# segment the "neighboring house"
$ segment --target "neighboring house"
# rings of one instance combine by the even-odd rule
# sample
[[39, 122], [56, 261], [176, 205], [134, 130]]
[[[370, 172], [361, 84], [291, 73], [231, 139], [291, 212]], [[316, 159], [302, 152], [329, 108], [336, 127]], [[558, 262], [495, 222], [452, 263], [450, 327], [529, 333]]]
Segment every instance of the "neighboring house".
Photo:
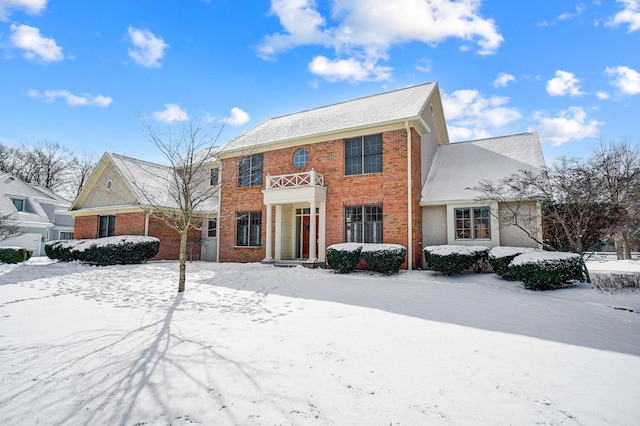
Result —
[[[423, 266], [422, 246], [436, 244], [510, 245], [523, 246], [536, 245], [522, 231], [500, 223], [490, 215], [505, 206], [475, 202], [476, 194], [466, 188], [475, 186], [483, 179], [498, 180], [522, 169], [537, 170], [544, 166], [540, 143], [535, 133], [450, 144], [438, 84], [427, 83], [376, 95], [269, 119], [231, 141], [219, 151], [211, 169], [211, 181], [218, 185], [219, 203], [206, 219], [202, 237], [210, 235], [217, 245], [214, 256], [202, 256], [224, 262], [275, 262], [298, 261], [311, 266], [323, 265], [328, 245], [342, 242], [395, 243], [407, 247], [406, 269]], [[143, 202], [117, 162], [127, 161], [129, 171], [144, 168], [164, 167], [106, 153], [89, 182], [71, 208], [76, 221], [76, 238], [99, 237], [103, 216], [115, 216], [113, 231], [116, 235], [130, 232], [153, 235], [145, 224]], [[126, 215], [137, 215], [131, 226], [118, 225], [129, 221]], [[538, 206], [532, 202], [529, 207], [537, 211]]]
[[8, 215], [10, 223], [18, 226], [20, 234], [12, 238], [0, 242], [0, 246], [18, 246], [33, 250], [33, 256], [39, 256], [44, 255], [44, 243], [49, 240], [68, 239], [74, 238], [74, 220], [67, 210], [72, 203], [48, 189], [39, 185], [29, 184], [9, 174], [0, 171], [0, 215]]
[[[169, 212], [178, 208], [175, 197], [171, 196], [175, 188], [171, 183], [173, 179], [172, 169], [166, 166], [111, 153], [104, 153], [85, 186], [71, 206], [70, 213], [75, 219], [75, 237], [79, 239], [104, 237], [118, 235], [138, 235], [153, 236], [160, 239], [160, 249], [154, 260], [179, 259], [179, 233], [154, 213], [159, 209]], [[217, 197], [213, 196], [197, 217], [203, 226], [189, 231], [187, 253], [188, 259], [217, 261]], [[212, 166], [211, 179], [207, 181], [207, 186], [217, 186], [217, 166]]]

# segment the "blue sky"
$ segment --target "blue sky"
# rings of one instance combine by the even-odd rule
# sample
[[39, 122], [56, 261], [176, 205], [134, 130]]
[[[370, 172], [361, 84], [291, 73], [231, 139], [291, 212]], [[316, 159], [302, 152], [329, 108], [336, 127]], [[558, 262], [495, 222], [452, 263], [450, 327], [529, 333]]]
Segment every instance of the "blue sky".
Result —
[[430, 81], [439, 81], [451, 140], [458, 141], [529, 131], [539, 132], [547, 162], [560, 156], [587, 156], [598, 141], [624, 138], [640, 144], [640, 0], [559, 0], [517, 1], [489, 0], [324, 0], [0, 0], [0, 142], [11, 145], [49, 140], [59, 142], [75, 152], [100, 155], [106, 150], [154, 161], [163, 159], [146, 139], [139, 116], [159, 126], [179, 125], [181, 120], [207, 117], [212, 135], [225, 123], [219, 143], [246, 131], [267, 118]]

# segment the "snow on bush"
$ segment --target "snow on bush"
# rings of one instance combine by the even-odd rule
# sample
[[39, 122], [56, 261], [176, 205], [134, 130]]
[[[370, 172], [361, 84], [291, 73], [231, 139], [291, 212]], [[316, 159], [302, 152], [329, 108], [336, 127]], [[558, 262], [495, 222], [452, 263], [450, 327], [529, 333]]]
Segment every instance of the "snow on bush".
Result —
[[519, 255], [525, 253], [540, 251], [534, 248], [522, 247], [499, 246], [491, 249], [488, 255], [488, 263], [496, 274], [502, 278], [508, 280], [516, 280], [509, 268], [509, 265], [514, 258]]
[[484, 246], [441, 245], [437, 246], [426, 246], [423, 250], [426, 265], [428, 269], [434, 270], [448, 276], [459, 274], [466, 271], [481, 272], [486, 269], [488, 253], [490, 249]]
[[45, 246], [45, 252], [50, 259], [66, 261], [80, 260], [87, 263], [103, 265], [121, 264], [142, 263], [153, 257], [158, 253], [160, 242], [158, 238], [145, 236], [125, 235], [97, 239], [75, 240], [61, 240], [49, 242]]
[[640, 273], [628, 272], [616, 272], [614, 273], [597, 273], [593, 275], [592, 280], [594, 284], [599, 290], [609, 292], [638, 291], [640, 290]]
[[348, 243], [333, 244], [327, 248], [327, 262], [329, 267], [339, 273], [348, 273], [354, 271], [359, 264], [360, 260], [364, 260], [370, 268], [377, 272], [388, 274], [397, 273], [405, 260], [407, 250], [404, 246], [396, 244], [370, 244]]
[[583, 258], [579, 254], [563, 252], [548, 252], [540, 251], [536, 252], [525, 253], [517, 256], [510, 263], [509, 268], [515, 279], [522, 281], [526, 289], [537, 290], [550, 290], [565, 287], [575, 281], [589, 281], [588, 273]]
[[7, 246], [9, 247], [0, 247], [0, 263], [17, 263], [25, 261], [31, 258], [33, 251], [25, 248], [19, 247]]

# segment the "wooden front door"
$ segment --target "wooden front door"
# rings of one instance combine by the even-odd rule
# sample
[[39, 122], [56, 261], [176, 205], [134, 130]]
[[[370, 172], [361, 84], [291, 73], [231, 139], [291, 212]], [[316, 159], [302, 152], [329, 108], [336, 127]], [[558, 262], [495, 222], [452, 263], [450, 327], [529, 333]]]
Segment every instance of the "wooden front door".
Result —
[[[302, 233], [301, 237], [302, 253], [302, 258], [309, 259], [309, 246], [310, 220], [310, 215], [303, 215], [302, 218]], [[318, 240], [319, 222], [318, 220], [320, 216], [316, 215], [316, 256], [318, 252]]]

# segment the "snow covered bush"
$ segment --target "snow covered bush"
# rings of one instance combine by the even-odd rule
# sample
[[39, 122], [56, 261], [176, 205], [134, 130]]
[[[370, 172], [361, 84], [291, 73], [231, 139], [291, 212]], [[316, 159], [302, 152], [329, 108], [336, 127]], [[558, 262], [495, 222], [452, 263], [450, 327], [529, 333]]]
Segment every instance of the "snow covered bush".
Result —
[[626, 272], [607, 273], [594, 274], [592, 280], [597, 289], [608, 292], [635, 291], [640, 290], [640, 273]]
[[508, 280], [516, 280], [509, 268], [509, 265], [514, 258], [519, 255], [525, 253], [533, 252], [538, 250], [534, 248], [520, 247], [516, 247], [498, 246], [500, 247], [495, 247], [490, 250], [488, 256], [488, 261], [489, 265], [496, 274], [502, 278]]
[[516, 256], [510, 264], [509, 268], [514, 277], [524, 283], [525, 288], [533, 290], [550, 290], [565, 287], [573, 281], [583, 281], [588, 280], [588, 273], [583, 258], [579, 254], [563, 252], [545, 252], [544, 251], [527, 253]]
[[460, 274], [465, 271], [480, 272], [486, 269], [488, 255], [490, 248], [483, 246], [440, 245], [438, 246], [430, 246], [424, 247], [423, 251], [427, 268], [441, 273], [446, 276]]
[[353, 271], [357, 268], [359, 263], [363, 261], [374, 271], [386, 274], [390, 274], [397, 273], [405, 260], [407, 250], [404, 246], [396, 244], [371, 244], [349, 243], [342, 243], [332, 245], [327, 248], [327, 263], [329, 267], [339, 273], [348, 273]]
[[339, 244], [335, 244], [328, 247], [326, 253], [328, 266], [332, 269], [339, 273], [348, 273], [354, 271], [359, 262], [362, 245], [355, 243], [343, 243]]
[[31, 258], [33, 251], [25, 248], [19, 247], [0, 247], [0, 263], [17, 263], [25, 261]]
[[45, 252], [50, 259], [68, 261], [78, 260], [88, 263], [102, 265], [123, 264], [144, 263], [158, 253], [160, 242], [158, 238], [153, 237], [124, 235], [97, 239], [79, 240], [62, 240], [49, 242], [45, 246]]
[[374, 271], [385, 274], [393, 274], [398, 272], [401, 266], [405, 261], [407, 249], [404, 246], [396, 244], [363, 244], [361, 251], [361, 257]]

